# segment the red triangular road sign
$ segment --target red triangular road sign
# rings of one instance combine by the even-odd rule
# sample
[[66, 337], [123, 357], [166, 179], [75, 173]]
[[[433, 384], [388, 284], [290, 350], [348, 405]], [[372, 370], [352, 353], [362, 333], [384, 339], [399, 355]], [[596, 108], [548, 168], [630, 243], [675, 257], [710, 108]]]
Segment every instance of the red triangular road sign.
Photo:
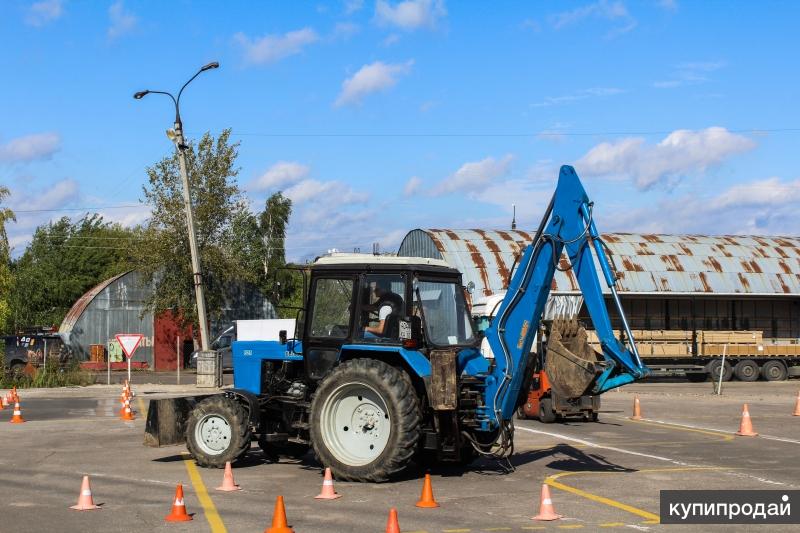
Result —
[[137, 349], [144, 336], [143, 334], [118, 334], [114, 336], [120, 344], [121, 348], [129, 360], [133, 355]]

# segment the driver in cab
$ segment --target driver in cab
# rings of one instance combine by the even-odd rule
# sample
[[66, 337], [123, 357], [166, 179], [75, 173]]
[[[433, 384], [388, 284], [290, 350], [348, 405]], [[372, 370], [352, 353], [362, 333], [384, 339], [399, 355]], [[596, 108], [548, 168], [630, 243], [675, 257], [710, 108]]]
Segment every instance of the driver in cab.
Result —
[[377, 323], [371, 326], [368, 322], [364, 330], [364, 338], [373, 338], [384, 337], [386, 334], [386, 323], [390, 315], [400, 315], [403, 307], [403, 298], [391, 291], [391, 282], [388, 280], [379, 280], [374, 283], [373, 293], [376, 299], [373, 310], [377, 309], [378, 319]]

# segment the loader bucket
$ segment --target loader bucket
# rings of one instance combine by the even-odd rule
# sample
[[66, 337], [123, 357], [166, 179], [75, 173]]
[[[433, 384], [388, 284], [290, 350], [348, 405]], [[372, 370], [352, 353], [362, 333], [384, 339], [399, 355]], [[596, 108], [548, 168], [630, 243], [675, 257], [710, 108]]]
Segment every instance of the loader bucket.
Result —
[[547, 349], [544, 367], [552, 388], [561, 395], [568, 398], [577, 398], [587, 393], [593, 385], [602, 368], [602, 355], [597, 353], [588, 343], [586, 330], [575, 320], [555, 320], [552, 325], [547, 344]]
[[154, 400], [150, 401], [147, 415], [144, 440], [144, 446], [157, 447], [180, 444], [185, 442], [185, 434], [186, 424], [190, 413], [194, 406], [201, 397], [182, 397]]

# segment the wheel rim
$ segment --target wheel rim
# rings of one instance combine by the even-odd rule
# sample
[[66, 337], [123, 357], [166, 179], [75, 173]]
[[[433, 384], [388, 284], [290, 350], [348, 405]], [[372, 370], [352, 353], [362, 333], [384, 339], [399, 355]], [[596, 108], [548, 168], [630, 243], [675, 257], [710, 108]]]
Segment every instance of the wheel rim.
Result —
[[337, 460], [351, 466], [362, 466], [370, 463], [379, 457], [387, 446], [391, 431], [391, 424], [386, 403], [376, 390], [364, 383], [350, 383], [341, 386], [334, 390], [325, 401], [321, 409], [320, 427], [324, 443]]
[[766, 371], [766, 376], [771, 379], [775, 380], [782, 375], [782, 369], [777, 365], [768, 365]]
[[740, 376], [747, 378], [751, 378], [756, 375], [757, 375], [758, 371], [758, 367], [750, 364], [744, 364], [740, 370]]
[[225, 418], [215, 414], [206, 414], [197, 424], [195, 430], [195, 441], [205, 454], [212, 455], [218, 455], [227, 450], [230, 445], [232, 433], [230, 425]]

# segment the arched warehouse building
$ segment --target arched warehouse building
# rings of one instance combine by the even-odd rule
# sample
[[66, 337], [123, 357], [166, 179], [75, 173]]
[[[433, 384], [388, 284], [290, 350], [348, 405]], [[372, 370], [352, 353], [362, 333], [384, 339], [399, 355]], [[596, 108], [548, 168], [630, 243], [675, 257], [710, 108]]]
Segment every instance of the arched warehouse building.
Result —
[[[144, 338], [132, 361], [147, 364], [147, 368], [158, 370], [172, 370], [176, 369], [177, 335], [189, 340], [182, 348], [184, 357], [192, 351], [191, 331], [181, 331], [173, 318], [168, 314], [156, 317], [144, 304], [153, 289], [142, 284], [140, 273], [129, 271], [104, 281], [85, 293], [72, 307], [60, 325], [59, 333], [79, 359], [89, 360], [90, 345], [97, 344], [106, 346], [120, 333], [142, 333]], [[275, 318], [274, 309], [258, 290], [248, 286], [233, 287], [228, 295], [229, 303], [223, 311], [220, 323], [211, 323], [211, 338], [235, 319]]]
[[[674, 235], [610, 233], [603, 236], [609, 248], [618, 273], [620, 294], [633, 330], [662, 333], [641, 333], [640, 340], [652, 339], [655, 346], [665, 339], [671, 339], [664, 348], [645, 347], [645, 351], [673, 350], [681, 355], [702, 354], [705, 344], [710, 354], [724, 343], [741, 344], [742, 351], [755, 350], [753, 357], [769, 353], [800, 354], [800, 239], [793, 237]], [[505, 289], [515, 259], [530, 242], [535, 232], [518, 230], [484, 230], [414, 229], [404, 237], [397, 255], [443, 259], [462, 272], [465, 284], [474, 283], [473, 299]], [[582, 301], [577, 283], [571, 271], [557, 272], [552, 287], [551, 305], [563, 310], [582, 308]], [[619, 328], [619, 320], [612, 314], [612, 323]], [[749, 338], [731, 332], [748, 332]], [[562, 266], [567, 266], [566, 258], [562, 258]], [[581, 309], [580, 316], [585, 317], [585, 310]]]

